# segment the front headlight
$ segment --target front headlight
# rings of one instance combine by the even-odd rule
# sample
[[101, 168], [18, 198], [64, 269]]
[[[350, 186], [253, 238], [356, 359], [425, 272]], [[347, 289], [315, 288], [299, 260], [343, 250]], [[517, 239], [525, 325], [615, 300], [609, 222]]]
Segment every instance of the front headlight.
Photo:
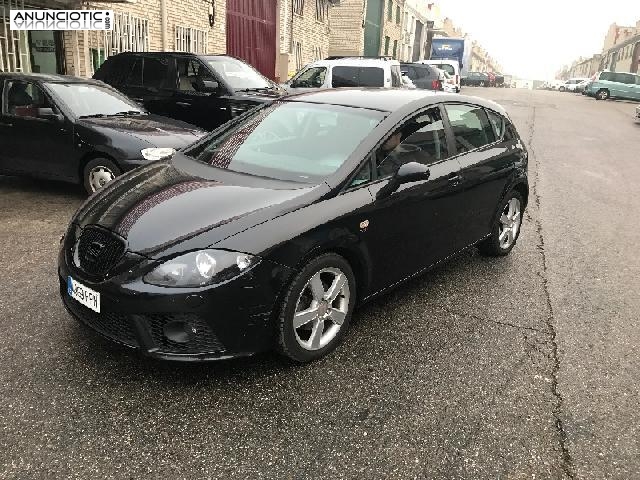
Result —
[[161, 148], [154, 147], [150, 148], [147, 148], [140, 151], [144, 159], [151, 161], [159, 160], [170, 157], [175, 153], [175, 149], [171, 148]]
[[199, 251], [191, 252], [169, 260], [161, 264], [143, 278], [144, 282], [158, 286], [175, 287], [198, 287], [225, 281], [235, 277], [247, 271], [260, 262], [259, 257], [242, 253], [210, 249]]

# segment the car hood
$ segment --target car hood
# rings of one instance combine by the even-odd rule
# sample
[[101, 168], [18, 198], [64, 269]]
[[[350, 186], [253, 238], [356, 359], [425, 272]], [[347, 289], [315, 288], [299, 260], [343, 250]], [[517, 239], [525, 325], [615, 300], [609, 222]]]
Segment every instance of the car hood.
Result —
[[187, 123], [156, 115], [138, 115], [136, 116], [114, 116], [99, 118], [79, 119], [79, 125], [98, 130], [105, 134], [107, 130], [115, 131], [129, 135], [147, 143], [151, 146], [179, 148], [188, 146], [208, 133]]
[[208, 247], [254, 226], [313, 202], [329, 192], [327, 184], [313, 185], [280, 181], [240, 174], [203, 164], [177, 152], [172, 159], [152, 163], [123, 175], [92, 196], [77, 212], [73, 222], [83, 228], [90, 225], [98, 225], [110, 230], [126, 239], [129, 251], [153, 258], [163, 257], [189, 250]]

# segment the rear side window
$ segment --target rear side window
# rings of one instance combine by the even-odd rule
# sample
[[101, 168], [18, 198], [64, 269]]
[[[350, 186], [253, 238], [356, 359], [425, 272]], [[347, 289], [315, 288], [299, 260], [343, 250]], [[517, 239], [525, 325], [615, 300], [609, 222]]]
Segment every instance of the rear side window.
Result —
[[458, 153], [466, 152], [486, 145], [495, 142], [495, 135], [486, 112], [480, 106], [457, 104], [447, 104], [445, 107], [453, 132]]
[[613, 81], [626, 84], [635, 84], [635, 76], [631, 74], [627, 73], [617, 73], [614, 75], [614, 79]]
[[392, 65], [391, 68], [392, 83], [391, 87], [398, 87], [402, 86], [402, 82], [400, 66], [398, 65]]
[[158, 58], [148, 57], [144, 59], [143, 68], [143, 74], [142, 83], [145, 87], [153, 89], [159, 89], [165, 86], [169, 77], [169, 69], [168, 60], [164, 58]]
[[125, 82], [127, 85], [138, 86], [142, 85], [143, 57], [137, 57], [135, 61]]
[[115, 86], [123, 84], [127, 81], [133, 66], [136, 61], [136, 57], [126, 56], [116, 56], [112, 57], [109, 57], [102, 65], [95, 74], [93, 78], [103, 81], [108, 84]]
[[332, 69], [332, 87], [336, 88], [343, 87], [384, 87], [384, 69], [376, 67], [359, 67], [337, 66]]
[[487, 110], [488, 117], [495, 130], [496, 134], [498, 140], [502, 140], [504, 135], [505, 127], [505, 122], [502, 116], [494, 112]]

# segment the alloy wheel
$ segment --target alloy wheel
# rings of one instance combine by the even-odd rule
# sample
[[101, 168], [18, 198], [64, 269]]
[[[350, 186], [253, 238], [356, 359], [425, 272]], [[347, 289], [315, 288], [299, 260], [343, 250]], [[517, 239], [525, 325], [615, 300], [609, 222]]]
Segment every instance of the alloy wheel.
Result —
[[511, 198], [505, 207], [499, 220], [499, 236], [498, 236], [500, 248], [507, 249], [514, 243], [519, 231], [521, 223], [521, 209], [520, 200], [516, 198]]
[[329, 344], [339, 332], [348, 313], [350, 297], [349, 282], [347, 276], [338, 268], [331, 267], [320, 270], [310, 278], [300, 294], [296, 306], [293, 321], [293, 326], [296, 340], [303, 349], [310, 351], [318, 350]]
[[115, 178], [115, 174], [108, 168], [104, 166], [98, 165], [91, 169], [89, 173], [89, 184], [91, 188], [92, 192], [94, 192], [100, 189]]

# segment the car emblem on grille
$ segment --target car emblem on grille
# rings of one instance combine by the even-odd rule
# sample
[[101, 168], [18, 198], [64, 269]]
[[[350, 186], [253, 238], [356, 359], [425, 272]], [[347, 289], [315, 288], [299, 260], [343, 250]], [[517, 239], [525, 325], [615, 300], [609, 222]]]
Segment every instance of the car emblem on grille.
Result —
[[105, 247], [105, 244], [102, 243], [97, 241], [92, 241], [89, 245], [86, 252], [86, 256], [90, 258], [90, 259], [94, 261], [97, 260], [102, 251]]

